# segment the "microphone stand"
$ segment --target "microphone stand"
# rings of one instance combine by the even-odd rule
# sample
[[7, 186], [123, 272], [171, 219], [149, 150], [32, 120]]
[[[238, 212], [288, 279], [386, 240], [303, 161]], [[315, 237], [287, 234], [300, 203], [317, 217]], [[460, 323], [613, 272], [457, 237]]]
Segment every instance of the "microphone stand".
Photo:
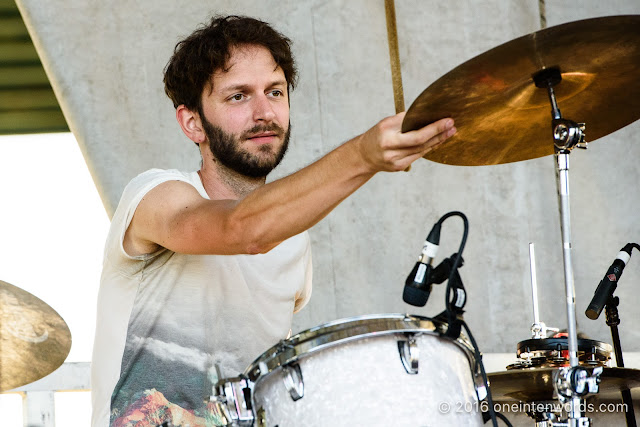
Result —
[[[612, 295], [610, 295], [605, 306], [606, 324], [610, 327], [617, 367], [623, 368], [624, 364], [618, 328], [620, 321], [618, 313], [619, 298]], [[629, 388], [621, 391], [623, 402], [625, 406], [625, 411], [626, 423], [628, 427], [637, 427], [632, 397]]]

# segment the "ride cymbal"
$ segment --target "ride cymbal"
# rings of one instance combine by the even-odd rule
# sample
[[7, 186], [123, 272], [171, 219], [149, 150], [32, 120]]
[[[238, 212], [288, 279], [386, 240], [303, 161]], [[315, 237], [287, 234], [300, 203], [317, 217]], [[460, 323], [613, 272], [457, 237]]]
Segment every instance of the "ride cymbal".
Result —
[[640, 70], [640, 15], [625, 15], [583, 20], [552, 27], [518, 38], [494, 48], [458, 66], [425, 89], [409, 108], [403, 122], [402, 132], [414, 130], [445, 117], [453, 117], [458, 130], [457, 134], [423, 157], [439, 163], [472, 166], [508, 163], [555, 154], [551, 128], [551, 105], [547, 90], [535, 86], [532, 75], [544, 69], [559, 67], [563, 80], [554, 87], [559, 109], [565, 119], [586, 123], [586, 141], [593, 141], [625, 126], [640, 118], [640, 84], [636, 81]]
[[0, 391], [6, 391], [35, 381], [49, 374], [58, 368], [65, 360], [70, 350], [71, 344], [71, 336], [68, 326], [55, 310], [33, 295], [19, 288], [0, 280]]

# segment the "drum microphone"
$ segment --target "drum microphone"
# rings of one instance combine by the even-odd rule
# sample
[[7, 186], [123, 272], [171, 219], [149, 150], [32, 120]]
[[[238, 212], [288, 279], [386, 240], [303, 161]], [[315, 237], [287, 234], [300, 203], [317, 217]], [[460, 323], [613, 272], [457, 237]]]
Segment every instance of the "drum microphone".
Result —
[[588, 307], [585, 313], [589, 319], [596, 320], [600, 315], [609, 298], [612, 296], [617, 286], [617, 283], [626, 265], [630, 259], [632, 250], [634, 244], [630, 243], [621, 249], [614, 261], [607, 271], [604, 277], [600, 282]]
[[431, 291], [431, 282], [430, 277], [433, 269], [432, 262], [436, 255], [439, 247], [441, 223], [437, 222], [433, 227], [424, 243], [423, 248], [418, 260], [406, 280], [403, 295], [403, 301], [411, 305], [419, 307], [425, 306]]

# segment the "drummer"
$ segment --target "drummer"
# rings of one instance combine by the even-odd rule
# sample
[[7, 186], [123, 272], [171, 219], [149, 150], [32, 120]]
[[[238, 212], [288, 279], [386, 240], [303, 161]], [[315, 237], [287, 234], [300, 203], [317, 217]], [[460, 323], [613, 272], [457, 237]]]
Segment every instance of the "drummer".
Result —
[[146, 420], [152, 425], [208, 425], [206, 402], [218, 377], [236, 377], [262, 352], [290, 333], [292, 314], [303, 307], [311, 295], [311, 254], [307, 230], [378, 172], [402, 171], [456, 132], [452, 119], [444, 119], [416, 131], [401, 134], [402, 113], [382, 120], [366, 132], [351, 139], [312, 164], [287, 177], [265, 184], [266, 176], [281, 162], [290, 141], [289, 96], [296, 83], [296, 69], [288, 39], [263, 22], [247, 17], [216, 17], [178, 43], [164, 73], [165, 90], [176, 109], [176, 118], [184, 134], [196, 144], [202, 158], [200, 169], [192, 172], [152, 169], [134, 178], [124, 190], [107, 238], [100, 290], [92, 370], [93, 426], [125, 425], [132, 420]]

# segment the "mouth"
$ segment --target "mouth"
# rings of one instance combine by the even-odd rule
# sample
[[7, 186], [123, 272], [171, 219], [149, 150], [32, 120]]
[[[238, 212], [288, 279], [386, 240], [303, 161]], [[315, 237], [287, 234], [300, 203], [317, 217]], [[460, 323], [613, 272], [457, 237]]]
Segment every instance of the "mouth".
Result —
[[280, 135], [276, 132], [269, 131], [265, 132], [261, 132], [247, 137], [247, 139], [255, 143], [259, 144], [263, 144], [273, 142]]

